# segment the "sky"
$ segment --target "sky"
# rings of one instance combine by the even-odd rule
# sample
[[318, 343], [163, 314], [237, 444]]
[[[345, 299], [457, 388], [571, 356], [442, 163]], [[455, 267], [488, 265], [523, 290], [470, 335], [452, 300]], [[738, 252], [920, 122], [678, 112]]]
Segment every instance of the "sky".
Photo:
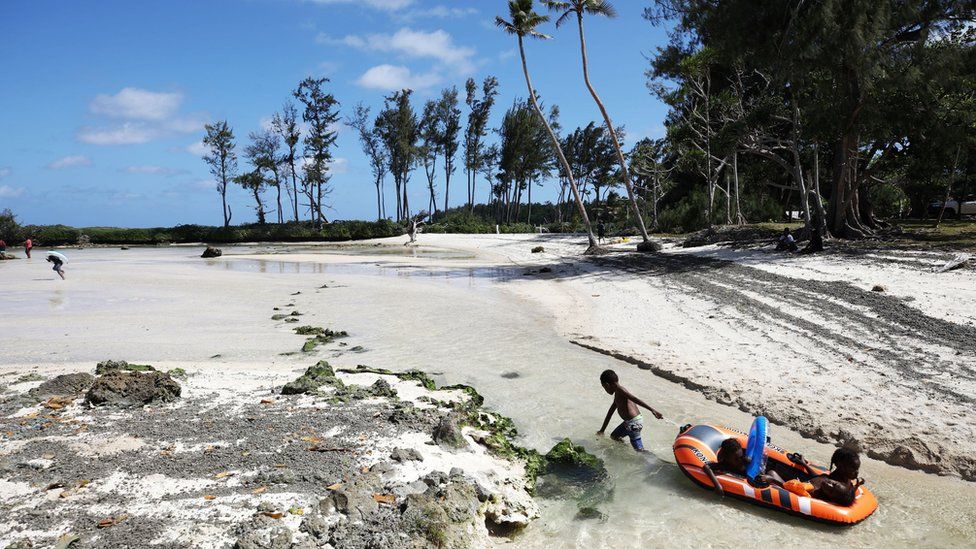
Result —
[[[234, 130], [240, 153], [250, 132], [260, 131], [306, 76], [330, 78], [328, 89], [340, 100], [342, 116], [349, 116], [358, 101], [372, 107], [374, 115], [390, 92], [405, 86], [414, 89], [415, 110], [445, 87], [458, 86], [463, 101], [464, 80], [494, 75], [500, 80], [500, 94], [490, 124], [496, 128], [506, 107], [527, 94], [515, 41], [492, 24], [496, 15], [507, 16], [505, 0], [103, 0], [3, 0], [0, 11], [0, 209], [11, 208], [21, 223], [140, 227], [222, 223], [220, 199], [202, 156], [203, 125], [226, 118]], [[644, 73], [657, 48], [666, 42], [665, 32], [640, 17], [647, 0], [617, 0], [618, 18], [586, 20], [591, 77], [616, 124], [627, 127], [627, 147], [641, 137], [663, 137], [666, 108], [647, 91]], [[559, 104], [563, 128], [570, 129], [601, 117], [583, 84], [575, 24], [556, 29], [552, 22], [543, 28], [554, 40], [527, 42], [527, 55], [533, 82], [547, 104]], [[339, 130], [327, 216], [331, 219], [375, 219], [375, 186], [355, 132], [344, 125]], [[240, 186], [227, 191], [236, 223], [255, 221], [254, 203]], [[422, 168], [412, 177], [412, 204], [427, 204]], [[459, 171], [452, 180], [452, 207], [464, 199], [464, 174]], [[545, 199], [556, 196], [555, 182], [548, 182], [535, 195]], [[486, 200], [487, 185], [480, 181], [479, 200]], [[250, 168], [242, 157], [241, 170]], [[442, 180], [437, 195], [443, 200]]]

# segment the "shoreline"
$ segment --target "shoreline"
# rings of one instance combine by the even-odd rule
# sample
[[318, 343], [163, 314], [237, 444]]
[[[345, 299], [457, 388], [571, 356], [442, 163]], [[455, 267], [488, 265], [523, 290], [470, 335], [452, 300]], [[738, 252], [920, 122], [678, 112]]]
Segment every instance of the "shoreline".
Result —
[[[420, 243], [480, 252], [483, 259], [503, 260], [532, 272], [503, 284], [508, 290], [549, 310], [566, 341], [612, 352], [608, 356], [652, 366], [652, 373], [722, 403], [756, 415], [765, 414], [771, 420], [815, 441], [857, 446], [869, 456], [893, 465], [976, 482], [976, 425], [966, 419], [976, 398], [976, 345], [976, 312], [967, 305], [976, 302], [976, 275], [971, 268], [934, 275], [945, 253], [878, 250], [864, 256], [842, 253], [813, 256], [768, 255], [756, 249], [729, 250], [719, 245], [688, 249], [669, 248], [657, 256], [633, 253], [611, 245], [611, 255], [582, 257], [582, 245], [559, 236], [457, 238], [450, 235], [427, 235]], [[668, 315], [663, 326], [645, 310]], [[536, 244], [545, 246], [545, 253], [529, 253]], [[884, 282], [884, 292], [872, 291], [873, 285]], [[688, 347], [691, 341], [705, 342], [704, 347]], [[537, 272], [547, 266], [553, 273]], [[842, 383], [829, 383], [832, 375]]]

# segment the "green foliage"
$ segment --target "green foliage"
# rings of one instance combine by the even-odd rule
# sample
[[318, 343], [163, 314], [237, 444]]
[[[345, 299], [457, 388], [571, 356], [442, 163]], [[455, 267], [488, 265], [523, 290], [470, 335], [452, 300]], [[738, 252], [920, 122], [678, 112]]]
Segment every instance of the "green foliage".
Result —
[[310, 222], [291, 222], [280, 224], [253, 224], [225, 227], [193, 225], [181, 225], [169, 228], [131, 228], [89, 227], [78, 229], [61, 225], [24, 227], [20, 232], [32, 235], [38, 245], [71, 245], [76, 243], [80, 234], [89, 235], [92, 244], [101, 245], [117, 244], [136, 245], [154, 245], [170, 243], [228, 243], [261, 242], [343, 241], [393, 237], [403, 234], [402, 227], [388, 219], [374, 222], [358, 221], [339, 221], [326, 224], [319, 230]]
[[110, 360], [97, 363], [96, 368], [96, 375], [101, 375], [113, 371], [121, 371], [144, 372], [155, 371], [155, 368], [149, 365], [137, 364], [132, 364], [125, 361], [119, 361]]
[[8, 245], [12, 246], [15, 242], [19, 242], [24, 239], [23, 230], [17, 221], [16, 217], [10, 209], [5, 209], [0, 212], [0, 239], [6, 241]]
[[604, 467], [603, 461], [588, 452], [581, 446], [573, 444], [572, 440], [566, 438], [557, 443], [545, 456], [548, 463], [555, 466], [577, 467], [595, 470], [602, 470]]
[[907, 213], [908, 209], [908, 198], [905, 192], [901, 187], [890, 184], [880, 184], [870, 187], [870, 198], [877, 216], [883, 219], [889, 219]]

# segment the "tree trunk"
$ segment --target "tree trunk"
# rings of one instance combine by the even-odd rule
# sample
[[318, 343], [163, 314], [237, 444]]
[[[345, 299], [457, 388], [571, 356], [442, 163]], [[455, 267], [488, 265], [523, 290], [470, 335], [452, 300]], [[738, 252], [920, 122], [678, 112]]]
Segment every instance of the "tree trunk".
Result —
[[383, 215], [381, 199], [381, 177], [377, 176], [375, 183], [377, 195], [377, 220], [383, 219]]
[[586, 229], [589, 246], [587, 252], [594, 252], [600, 249], [593, 233], [590, 221], [585, 209], [568, 162], [562, 150], [558, 139], [538, 104], [535, 92], [530, 79], [524, 48], [523, 38], [520, 34], [518, 38], [519, 50], [525, 79], [530, 100], [537, 114], [545, 127], [568, 180]]
[[603, 117], [617, 154], [617, 158], [620, 168], [620, 173], [626, 188], [628, 195], [636, 220], [635, 226], [638, 230], [644, 242], [649, 242], [649, 237], [638, 204], [624, 155], [621, 148], [617, 134], [605, 106], [592, 85], [589, 77], [587, 52], [583, 24], [583, 13], [577, 12], [578, 24], [584, 81], [593, 99], [597, 105]]

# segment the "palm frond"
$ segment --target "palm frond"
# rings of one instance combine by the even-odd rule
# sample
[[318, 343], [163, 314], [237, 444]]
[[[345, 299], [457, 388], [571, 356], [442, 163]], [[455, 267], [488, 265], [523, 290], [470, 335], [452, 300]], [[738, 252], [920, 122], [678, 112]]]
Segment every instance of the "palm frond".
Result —
[[570, 16], [576, 13], [575, 10], [570, 9], [563, 12], [560, 16], [556, 21], [556, 27], [558, 28], [562, 26]]
[[513, 24], [500, 17], [501, 16], [496, 16], [495, 21], [495, 25], [510, 34], [516, 34], [515, 28]]
[[601, 15], [610, 18], [614, 18], [618, 15], [616, 9], [608, 0], [587, 0], [584, 6], [584, 10], [588, 13], [594, 15]]

